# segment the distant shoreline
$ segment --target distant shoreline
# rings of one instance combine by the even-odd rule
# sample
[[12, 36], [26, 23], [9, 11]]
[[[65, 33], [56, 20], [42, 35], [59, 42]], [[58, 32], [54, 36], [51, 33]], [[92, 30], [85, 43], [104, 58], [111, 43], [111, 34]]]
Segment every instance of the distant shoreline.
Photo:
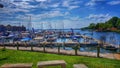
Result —
[[105, 32], [115, 32], [120, 33], [120, 18], [118, 17], [113, 17], [108, 20], [104, 22], [92, 23], [88, 24], [90, 25], [81, 29], [91, 29], [96, 31]]
[[101, 30], [95, 29], [83, 28], [79, 29], [81, 30], [85, 30], [98, 32], [113, 32], [120, 33], [120, 30]]

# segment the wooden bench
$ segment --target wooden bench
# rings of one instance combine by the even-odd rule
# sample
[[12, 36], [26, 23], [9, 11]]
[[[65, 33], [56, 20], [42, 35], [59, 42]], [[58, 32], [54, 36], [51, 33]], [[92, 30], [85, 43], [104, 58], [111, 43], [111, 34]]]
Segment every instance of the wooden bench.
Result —
[[5, 64], [0, 67], [2, 68], [32, 68], [33, 63], [20, 63], [16, 64]]
[[74, 63], [73, 68], [88, 68], [86, 65], [82, 64], [75, 64]]
[[46, 66], [54, 66], [61, 65], [61, 68], [66, 68], [66, 62], [63, 60], [56, 60], [52, 61], [46, 61], [38, 62], [37, 66], [39, 67], [37, 68], [42, 68]]

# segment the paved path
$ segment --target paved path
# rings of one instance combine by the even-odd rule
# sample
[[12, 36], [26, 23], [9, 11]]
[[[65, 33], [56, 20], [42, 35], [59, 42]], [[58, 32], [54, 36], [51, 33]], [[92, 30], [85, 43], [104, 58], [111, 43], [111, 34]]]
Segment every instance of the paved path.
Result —
[[120, 60], [120, 52], [119, 54], [115, 54], [115, 58], [119, 60]]
[[88, 68], [86, 65], [82, 64], [74, 64], [73, 67], [76, 68]]
[[[112, 59], [115, 59], [120, 60], [120, 54], [106, 53], [100, 53], [100, 57]], [[78, 55], [87, 56], [96, 57], [97, 53], [93, 52], [82, 52], [78, 51]], [[75, 51], [73, 50], [65, 50], [61, 49], [60, 52], [60, 54], [75, 55]], [[58, 53], [58, 49], [56, 48], [45, 48], [45, 51], [49, 53], [53, 53], [57, 54]], [[41, 47], [33, 47], [33, 51], [38, 51], [43, 52], [43, 48]], [[28, 51], [32, 49], [29, 47], [19, 47], [19, 50], [28, 50]], [[7, 47], [5, 48], [10, 49], [17, 50], [17, 48], [15, 47]], [[0, 48], [2, 48], [1, 45]]]

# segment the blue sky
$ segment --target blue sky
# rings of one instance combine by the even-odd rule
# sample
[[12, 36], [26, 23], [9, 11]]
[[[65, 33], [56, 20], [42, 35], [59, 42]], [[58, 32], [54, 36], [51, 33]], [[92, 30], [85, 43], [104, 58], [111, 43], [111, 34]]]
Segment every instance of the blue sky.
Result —
[[28, 26], [28, 23], [30, 19], [30, 17], [31, 15], [32, 27], [37, 28], [42, 28], [41, 24], [42, 24], [44, 29], [47, 28], [63, 28], [63, 24], [64, 24], [64, 28], [79, 28], [87, 26], [91, 23], [93, 23], [104, 22], [108, 20], [112, 17], [115, 16], [120, 17], [120, 0], [1, 0], [0, 3], [4, 5], [4, 8], [0, 8], [0, 24], [3, 24], [7, 25], [8, 23], [12, 25], [19, 25], [20, 22], [23, 25]]

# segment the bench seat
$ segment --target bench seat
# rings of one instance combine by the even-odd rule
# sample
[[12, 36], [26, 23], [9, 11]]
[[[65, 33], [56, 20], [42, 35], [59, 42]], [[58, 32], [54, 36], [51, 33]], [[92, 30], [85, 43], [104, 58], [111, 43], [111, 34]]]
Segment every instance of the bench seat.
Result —
[[37, 66], [39, 67], [37, 68], [42, 68], [46, 66], [52, 66], [61, 65], [61, 68], [66, 68], [66, 62], [63, 60], [56, 60], [52, 61], [46, 61], [38, 62]]
[[82, 64], [75, 64], [74, 63], [73, 68], [88, 68], [86, 65]]
[[19, 63], [15, 64], [5, 64], [0, 67], [2, 68], [32, 68], [33, 63]]

